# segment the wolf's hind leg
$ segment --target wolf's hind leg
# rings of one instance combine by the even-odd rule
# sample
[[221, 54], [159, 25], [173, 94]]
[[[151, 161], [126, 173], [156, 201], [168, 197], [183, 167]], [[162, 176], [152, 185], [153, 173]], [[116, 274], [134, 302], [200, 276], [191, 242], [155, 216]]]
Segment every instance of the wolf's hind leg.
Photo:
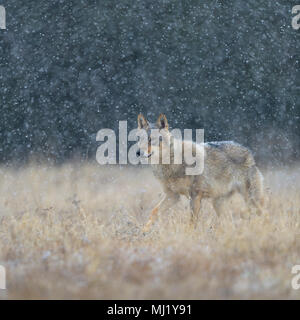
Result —
[[214, 198], [212, 202], [214, 210], [219, 218], [223, 211], [223, 206], [225, 201], [228, 197], [229, 196], [221, 196], [217, 198]]
[[150, 228], [157, 218], [159, 211], [162, 212], [174, 205], [176, 203], [177, 203], [180, 197], [179, 194], [178, 194], [171, 192], [167, 192], [164, 197], [155, 207], [151, 212], [150, 217], [143, 229], [143, 232], [148, 232]]

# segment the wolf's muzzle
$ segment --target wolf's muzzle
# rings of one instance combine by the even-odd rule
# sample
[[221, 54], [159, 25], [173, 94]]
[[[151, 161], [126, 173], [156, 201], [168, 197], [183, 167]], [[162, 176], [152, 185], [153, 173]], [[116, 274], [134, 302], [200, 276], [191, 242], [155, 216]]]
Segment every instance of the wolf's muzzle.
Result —
[[140, 152], [142, 151], [138, 150], [136, 153], [136, 154], [138, 157], [149, 158], [152, 156], [152, 152], [149, 154], [145, 154]]

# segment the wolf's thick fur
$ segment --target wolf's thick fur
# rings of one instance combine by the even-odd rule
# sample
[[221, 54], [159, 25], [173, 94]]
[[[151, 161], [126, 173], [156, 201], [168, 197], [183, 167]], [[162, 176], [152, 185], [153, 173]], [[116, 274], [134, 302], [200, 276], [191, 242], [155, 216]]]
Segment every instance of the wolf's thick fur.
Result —
[[[223, 201], [227, 199], [235, 192], [239, 192], [243, 197], [250, 211], [253, 211], [260, 215], [262, 213], [263, 199], [263, 178], [261, 173], [255, 164], [255, 161], [250, 151], [246, 148], [234, 142], [228, 141], [204, 143], [204, 169], [201, 175], [185, 175], [186, 164], [183, 156], [182, 164], [172, 164], [172, 158], [174, 155], [174, 143], [159, 142], [157, 146], [151, 144], [149, 139], [148, 145], [140, 145], [140, 149], [143, 155], [150, 157], [155, 152], [162, 153], [163, 148], [170, 148], [171, 164], [158, 164], [152, 165], [154, 174], [161, 182], [166, 195], [152, 211], [150, 218], [144, 229], [146, 232], [154, 221], [159, 211], [164, 211], [173, 205], [178, 201], [181, 194], [187, 196], [191, 202], [191, 219], [194, 224], [197, 220], [202, 198], [211, 198], [213, 206], [218, 216], [221, 214]], [[155, 126], [165, 135], [170, 136], [168, 128], [168, 123], [165, 115], [160, 115]], [[146, 129], [149, 133], [150, 125], [142, 115], [138, 115], [138, 125], [140, 129]], [[188, 144], [194, 152], [197, 147], [202, 150], [195, 142], [183, 140], [183, 147]], [[167, 140], [162, 141], [171, 141], [171, 139]]]

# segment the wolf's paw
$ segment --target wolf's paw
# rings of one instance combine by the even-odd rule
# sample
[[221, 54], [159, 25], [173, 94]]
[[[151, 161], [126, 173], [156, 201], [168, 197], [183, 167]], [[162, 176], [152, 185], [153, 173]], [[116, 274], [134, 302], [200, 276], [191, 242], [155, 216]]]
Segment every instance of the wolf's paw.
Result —
[[146, 224], [142, 229], [142, 232], [145, 234], [149, 232], [150, 228], [150, 226]]

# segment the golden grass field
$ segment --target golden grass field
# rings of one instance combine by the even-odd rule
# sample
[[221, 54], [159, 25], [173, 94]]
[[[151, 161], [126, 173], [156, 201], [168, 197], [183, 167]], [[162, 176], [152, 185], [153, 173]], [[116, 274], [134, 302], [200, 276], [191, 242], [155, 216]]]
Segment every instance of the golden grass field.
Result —
[[149, 168], [104, 167], [88, 163], [71, 163], [57, 168], [34, 164], [18, 169], [0, 167], [0, 264], [7, 268], [7, 290], [0, 290], [0, 299], [215, 299], [255, 299], [270, 298], [299, 299], [300, 292], [291, 288], [291, 267], [300, 263], [300, 168], [263, 169], [266, 185], [270, 189], [266, 212], [262, 217], [253, 216], [248, 219], [241, 219], [239, 214], [243, 209], [243, 202], [236, 195], [227, 206], [227, 213], [217, 219], [209, 201], [203, 202], [199, 224], [195, 230], [189, 226], [188, 201], [183, 199], [177, 207], [164, 213], [148, 234], [144, 234], [141, 230], [152, 208], [162, 196], [160, 184], [153, 176]]

